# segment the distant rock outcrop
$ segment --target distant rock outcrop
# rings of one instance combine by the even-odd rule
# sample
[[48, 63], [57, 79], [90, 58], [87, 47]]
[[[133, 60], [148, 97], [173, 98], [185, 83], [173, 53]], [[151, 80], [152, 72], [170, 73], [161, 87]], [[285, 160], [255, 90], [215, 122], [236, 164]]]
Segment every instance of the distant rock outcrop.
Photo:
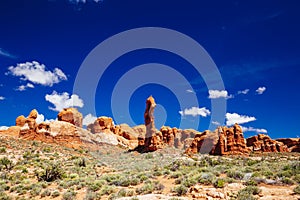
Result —
[[277, 141], [272, 139], [267, 135], [263, 134], [258, 134], [258, 135], [247, 138], [247, 146], [251, 148], [251, 151], [256, 152], [289, 152], [289, 151], [286, 145], [282, 142]]
[[275, 141], [281, 142], [288, 147], [289, 151], [292, 152], [300, 152], [300, 138], [281, 138], [283, 139], [278, 139]]
[[202, 153], [209, 153], [213, 155], [219, 155], [238, 154], [236, 155], [242, 154], [246, 154], [250, 152], [249, 148], [246, 146], [246, 142], [243, 135], [242, 128], [237, 124], [233, 125], [235, 126], [229, 128], [227, 127], [218, 127], [218, 129], [213, 132], [208, 131], [204, 131], [204, 132], [196, 135], [190, 147], [186, 151], [187, 154], [197, 153], [201, 152]]
[[81, 113], [75, 108], [66, 108], [62, 110], [57, 116], [58, 121], [63, 121], [68, 122], [78, 127], [82, 127], [83, 117]]
[[220, 127], [216, 130], [218, 130], [219, 138], [217, 143], [215, 147], [211, 150], [210, 154], [215, 155], [237, 154], [246, 154], [250, 152], [250, 151], [247, 147], [245, 139], [243, 135], [243, 132], [241, 127], [237, 124], [233, 125], [235, 126], [229, 128], [227, 127]]
[[200, 132], [196, 134], [194, 138], [190, 143], [189, 147], [186, 149], [185, 153], [189, 155], [191, 154], [202, 153], [209, 153], [212, 149], [213, 147], [214, 149], [218, 141], [218, 133], [209, 131], [208, 130], [201, 133]]

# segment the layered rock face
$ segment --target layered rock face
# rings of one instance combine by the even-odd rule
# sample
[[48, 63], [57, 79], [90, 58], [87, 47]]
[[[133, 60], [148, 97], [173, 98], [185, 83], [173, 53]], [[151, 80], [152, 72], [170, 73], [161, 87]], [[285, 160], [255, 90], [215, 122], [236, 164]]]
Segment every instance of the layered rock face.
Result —
[[272, 140], [269, 136], [262, 134], [258, 134], [258, 135], [247, 138], [247, 146], [250, 147], [253, 152], [289, 152], [289, 151], [286, 145], [284, 145], [284, 143], [274, 140]]
[[280, 142], [287, 146], [288, 150], [291, 152], [300, 152], [300, 138], [283, 138], [281, 139], [277, 139], [276, 141]]
[[63, 121], [68, 122], [78, 127], [82, 127], [83, 116], [82, 115], [76, 108], [65, 108], [57, 115], [58, 121]]

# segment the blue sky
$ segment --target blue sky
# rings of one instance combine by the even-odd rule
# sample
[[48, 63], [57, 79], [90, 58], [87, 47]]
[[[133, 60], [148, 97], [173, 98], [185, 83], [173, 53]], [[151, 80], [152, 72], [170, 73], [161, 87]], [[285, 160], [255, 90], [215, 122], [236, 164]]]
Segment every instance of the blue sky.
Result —
[[[1, 27], [0, 44], [0, 126], [13, 126], [17, 116], [22, 114], [27, 115], [34, 107], [39, 111], [41, 119], [48, 120], [55, 119], [58, 111], [65, 107], [74, 105], [84, 114], [86, 123], [92, 121], [95, 116], [112, 116], [117, 123], [142, 124], [145, 100], [150, 95], [154, 95], [158, 105], [155, 113], [157, 126], [167, 125], [185, 128], [194, 127], [201, 131], [218, 124], [232, 125], [236, 121], [244, 127], [246, 137], [260, 132], [269, 134], [272, 138], [287, 137], [298, 137], [300, 133], [300, 92], [300, 61], [299, 54], [300, 50], [299, 1], [268, 1], [212, 1], [208, 2], [196, 0], [183, 1], [171, 0], [160, 1], [120, 0], [105, 0], [101, 1], [91, 0], [22, 0], [2, 0], [0, 4]], [[88, 77], [82, 84], [88, 92], [92, 86], [97, 91], [91, 100], [95, 102], [95, 112], [91, 109], [87, 99], [73, 88], [78, 71], [92, 50], [104, 41], [117, 34], [129, 30], [144, 27], [159, 27], [179, 32], [191, 38], [203, 47], [214, 62], [222, 78], [224, 89], [209, 89], [204, 79], [187, 60], [173, 53], [160, 49], [140, 49], [121, 55], [110, 64], [99, 79], [99, 84], [90, 86]], [[227, 101], [224, 121], [212, 121], [212, 101]], [[149, 83], [146, 68], [140, 68], [141, 72], [133, 71], [140, 66], [149, 63], [156, 81]], [[129, 41], [121, 41], [119, 45], [112, 46], [108, 51], [113, 53], [125, 45], [136, 42], [134, 39]], [[129, 94], [128, 87], [140, 79], [145, 79]], [[170, 73], [165, 74], [162, 65], [170, 67]], [[105, 54], [96, 55], [100, 62], [105, 59]], [[93, 66], [90, 71], [99, 71], [100, 66]], [[126, 109], [130, 114], [130, 118], [124, 113]], [[152, 63], [160, 63], [162, 67], [156, 66]], [[124, 99], [122, 92], [130, 98]], [[178, 47], [185, 45], [178, 41]], [[119, 96], [115, 91], [121, 91]], [[181, 80], [180, 76], [186, 78]]]

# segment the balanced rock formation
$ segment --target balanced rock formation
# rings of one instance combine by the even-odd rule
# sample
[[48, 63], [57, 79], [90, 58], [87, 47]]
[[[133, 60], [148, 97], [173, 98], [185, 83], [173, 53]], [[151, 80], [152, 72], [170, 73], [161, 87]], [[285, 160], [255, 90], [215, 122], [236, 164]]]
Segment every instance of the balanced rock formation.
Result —
[[83, 117], [81, 113], [75, 108], [65, 108], [57, 115], [58, 121], [63, 121], [68, 122], [78, 127], [82, 127]]
[[251, 151], [256, 152], [289, 152], [288, 148], [284, 143], [271, 139], [268, 135], [262, 134], [258, 134], [258, 135], [247, 138], [247, 146], [251, 148]]
[[281, 138], [283, 139], [278, 139], [275, 141], [281, 142], [288, 147], [289, 152], [300, 152], [300, 138]]

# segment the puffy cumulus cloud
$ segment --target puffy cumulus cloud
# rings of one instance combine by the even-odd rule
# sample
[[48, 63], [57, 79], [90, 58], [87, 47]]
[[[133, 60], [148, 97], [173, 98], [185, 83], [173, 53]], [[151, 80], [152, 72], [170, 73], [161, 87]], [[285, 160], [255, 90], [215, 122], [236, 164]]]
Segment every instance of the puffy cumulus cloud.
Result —
[[254, 117], [244, 115], [240, 115], [236, 113], [226, 113], [226, 125], [229, 126], [236, 124], [234, 123], [242, 124], [247, 123], [253, 121], [254, 121], [257, 119]]
[[261, 129], [250, 127], [244, 127], [242, 126], [243, 133], [244, 132], [251, 132], [262, 133], [266, 133], [269, 132], [265, 129]]
[[227, 99], [235, 97], [233, 95], [229, 95], [227, 91], [225, 90], [209, 90], [209, 97], [207, 98], [212, 99], [225, 98]]
[[266, 91], [266, 87], [259, 87], [256, 91], [256, 93], [260, 95], [264, 93]]
[[21, 85], [15, 90], [20, 91], [24, 91], [28, 88], [34, 88], [34, 85], [30, 83], [25, 84], [27, 85]]
[[0, 101], [5, 99], [5, 97], [1, 96], [0, 97]]
[[7, 126], [0, 126], [0, 130], [6, 130], [10, 127]]
[[5, 74], [10, 74], [14, 76], [22, 77], [20, 78], [23, 80], [27, 80], [35, 84], [40, 84], [46, 86], [54, 86], [52, 85], [68, 79], [61, 69], [57, 68], [56, 68], [52, 71], [48, 71], [46, 70], [46, 66], [43, 64], [38, 63], [37, 61], [33, 61], [33, 62], [20, 63], [15, 66], [11, 66], [7, 69], [10, 71]]
[[238, 91], [238, 94], [245, 94], [243, 95], [249, 94], [247, 93], [251, 90], [247, 89], [246, 89], [244, 90]]
[[90, 124], [94, 123], [97, 118], [98, 117], [96, 117], [91, 114], [89, 114], [85, 116], [83, 120], [83, 125], [88, 126]]
[[77, 95], [76, 94], [72, 94], [70, 97], [69, 93], [65, 92], [60, 94], [55, 91], [53, 91], [52, 94], [47, 94], [45, 97], [46, 100], [54, 105], [54, 107], [48, 107], [52, 110], [56, 111], [60, 111], [65, 108], [72, 107], [80, 107], [80, 108], [84, 106], [83, 100]]
[[193, 108], [187, 108], [183, 110], [185, 111], [179, 111], [179, 112], [181, 116], [185, 116], [190, 115], [194, 117], [198, 116], [207, 117], [209, 115], [210, 115], [211, 112], [207, 109], [205, 107], [201, 108], [195, 107], [191, 107]]

